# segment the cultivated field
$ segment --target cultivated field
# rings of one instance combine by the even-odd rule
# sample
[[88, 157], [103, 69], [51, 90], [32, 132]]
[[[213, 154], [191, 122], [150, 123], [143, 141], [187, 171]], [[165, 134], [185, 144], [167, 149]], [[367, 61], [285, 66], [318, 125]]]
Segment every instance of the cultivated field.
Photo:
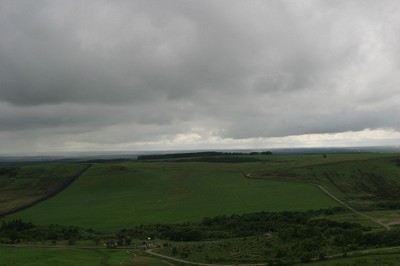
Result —
[[[145, 158], [137, 161], [91, 162], [67, 164], [51, 164], [31, 166], [0, 167], [0, 212], [5, 212], [35, 203], [36, 205], [6, 216], [1, 224], [0, 239], [2, 243], [29, 244], [35, 247], [0, 247], [0, 265], [167, 265], [167, 263], [150, 256], [134, 246], [149, 236], [155, 236], [163, 248], [157, 252], [171, 258], [207, 263], [227, 264], [248, 263], [299, 263], [326, 258], [309, 265], [394, 265], [399, 258], [398, 249], [393, 247], [400, 245], [398, 237], [400, 220], [400, 154], [355, 153], [351, 154], [269, 155], [265, 154], [188, 156]], [[110, 239], [117, 241], [125, 248], [113, 250], [104, 249], [103, 243]], [[324, 210], [319, 209], [338, 206], [343, 207]], [[133, 239], [137, 239], [135, 245], [129, 243]]]
[[[328, 155], [326, 159], [316, 161], [308, 160], [303, 160], [292, 163], [290, 167], [282, 168], [270, 169], [252, 172], [251, 175], [255, 178], [271, 180], [285, 180], [295, 182], [301, 182], [321, 185], [334, 196], [338, 198], [347, 205], [369, 216], [378, 221], [388, 225], [395, 225], [400, 223], [400, 219], [398, 211], [400, 208], [400, 156], [397, 154], [372, 154], [364, 154]], [[347, 221], [361, 222], [356, 219]]]
[[222, 214], [235, 214], [263, 211], [299, 210], [317, 209], [335, 206], [338, 204], [313, 185], [275, 180], [257, 180], [246, 178], [244, 174], [246, 169], [265, 167], [260, 163], [247, 163], [238, 165], [226, 164], [196, 163], [144, 163], [132, 162], [121, 164], [95, 164], [67, 189], [49, 200], [33, 207], [8, 217], [10, 219], [19, 218], [41, 224], [47, 224], [51, 223], [82, 226], [88, 228], [113, 229], [128, 227], [141, 224], [156, 223], [170, 223], [200, 220], [207, 216], [214, 216]]
[[46, 165], [14, 166], [4, 167], [0, 167], [0, 216], [20, 209], [29, 206], [33, 203], [39, 201], [48, 197], [63, 189], [82, 173], [88, 166], [81, 164], [50, 164]]
[[68, 247], [41, 248], [27, 247], [0, 247], [0, 266], [18, 266], [22, 265], [27, 266], [41, 266], [46, 265], [69, 266], [102, 266], [106, 265], [111, 266], [116, 266], [123, 265], [127, 266], [131, 265], [156, 266], [164, 266], [170, 265], [158, 259], [140, 256], [125, 250], [109, 250], [92, 248], [94, 249], [87, 249]]

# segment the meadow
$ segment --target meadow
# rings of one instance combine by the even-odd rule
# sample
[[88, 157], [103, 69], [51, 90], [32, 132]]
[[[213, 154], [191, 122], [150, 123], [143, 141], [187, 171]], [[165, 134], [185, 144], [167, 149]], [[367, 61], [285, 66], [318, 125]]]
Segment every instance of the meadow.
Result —
[[55, 248], [48, 247], [44, 248], [32, 247], [0, 247], [0, 266], [18, 266], [22, 265], [27, 266], [41, 266], [46, 265], [69, 266], [103, 266], [134, 265], [157, 266], [166, 266], [168, 264], [158, 259], [137, 255], [126, 250], [91, 249], [86, 249], [69, 247], [53, 247]]
[[214, 216], [222, 214], [237, 214], [261, 211], [301, 210], [316, 209], [337, 206], [336, 202], [324, 194], [316, 187], [309, 184], [295, 183], [276, 180], [258, 180], [246, 178], [243, 173], [244, 168], [261, 167], [255, 163], [240, 164], [241, 170], [229, 164], [189, 163], [178, 163], [164, 162], [150, 163], [128, 162], [121, 164], [95, 164], [67, 189], [63, 191], [56, 196], [31, 208], [9, 216], [8, 220], [18, 218], [31, 221], [37, 224], [55, 224], [74, 225], [88, 228], [107, 229], [115, 229], [150, 223], [172, 223], [192, 221], [197, 221], [207, 216]]
[[[143, 253], [139, 256], [133, 256], [122, 249], [110, 250], [96, 248], [96, 229], [102, 242], [110, 237], [125, 241], [141, 233], [146, 235], [153, 230], [160, 237], [164, 235], [156, 230], [166, 229], [194, 232], [210, 217], [217, 220], [233, 218], [237, 215], [261, 212], [282, 212], [274, 217], [300, 215], [292, 211], [303, 211], [342, 206], [346, 211], [323, 211], [307, 220], [302, 220], [302, 225], [296, 223], [273, 227], [273, 236], [270, 240], [263, 238], [262, 230], [255, 235], [244, 235], [255, 230], [244, 227], [234, 233], [243, 230], [244, 237], [218, 238], [218, 227], [213, 234], [213, 241], [190, 243], [183, 240], [175, 242], [170, 239], [161, 239], [168, 245], [160, 253], [179, 257], [186, 256], [195, 261], [224, 263], [247, 262], [285, 261], [285, 257], [292, 262], [304, 255], [307, 261], [319, 254], [332, 255], [349, 251], [348, 258], [339, 258], [310, 263], [313, 265], [392, 265], [399, 257], [398, 253], [367, 255], [350, 255], [354, 251], [382, 246], [389, 247], [396, 244], [398, 239], [393, 237], [400, 222], [400, 155], [392, 153], [349, 153], [345, 154], [312, 154], [278, 155], [256, 154], [177, 157], [116, 161], [89, 161], [78, 163], [51, 164], [11, 167], [0, 167], [0, 213], [24, 206], [35, 205], [6, 216], [4, 222], [19, 219], [39, 225], [55, 224], [85, 228], [82, 239], [91, 243], [92, 249], [85, 249], [71, 241], [74, 247], [52, 248], [16, 248], [0, 247], [0, 265], [120, 265], [123, 260], [123, 265], [166, 265], [165, 262], [149, 257]], [[322, 220], [320, 231], [322, 235], [311, 229], [318, 220]], [[324, 188], [341, 202], [334, 199], [318, 186]], [[393, 229], [388, 232], [378, 221]], [[174, 255], [171, 249], [176, 246], [180, 251]], [[336, 226], [341, 229], [329, 231], [330, 226]], [[160, 228], [151, 224], [164, 224]], [[376, 244], [367, 239], [372, 236]], [[360, 223], [358, 227], [348, 222]], [[345, 241], [353, 233], [355, 237]], [[323, 239], [324, 247], [318, 245]], [[121, 231], [124, 227], [132, 230]], [[367, 215], [362, 217], [357, 211]], [[221, 233], [227, 228], [221, 227]], [[307, 234], [313, 235], [309, 240]], [[22, 252], [26, 255], [18, 256]]]
[[45, 165], [34, 165], [18, 166], [0, 167], [0, 216], [20, 209], [26, 207], [28, 207], [34, 203], [47, 198], [55, 194], [64, 188], [84, 171], [89, 166], [82, 164], [47, 164]]
[[297, 264], [303, 266], [307, 265], [312, 266], [397, 266], [400, 259], [400, 254], [396, 253], [392, 254], [378, 254], [358, 256], [332, 259], [321, 261], [303, 264]]
[[[334, 196], [341, 200], [345, 204], [387, 225], [394, 225], [400, 223], [400, 219], [398, 211], [400, 208], [400, 156], [396, 154], [369, 153], [371, 154], [347, 154], [343, 155], [337, 154], [332, 155], [330, 154], [323, 160], [305, 160], [295, 161], [286, 167], [262, 170], [256, 170], [250, 173], [255, 178], [273, 180], [284, 180], [292, 182], [297, 182], [321, 185]], [[351, 221], [365, 223], [355, 216], [355, 220], [349, 220], [350, 216], [346, 216], [346, 220]]]

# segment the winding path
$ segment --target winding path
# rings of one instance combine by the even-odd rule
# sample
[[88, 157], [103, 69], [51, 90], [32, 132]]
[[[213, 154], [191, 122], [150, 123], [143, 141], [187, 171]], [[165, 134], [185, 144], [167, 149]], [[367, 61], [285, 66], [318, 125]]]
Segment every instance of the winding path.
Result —
[[264, 263], [248, 264], [213, 264], [205, 263], [195, 262], [179, 259], [177, 258], [164, 255], [163, 255], [153, 252], [156, 249], [149, 249], [145, 251], [150, 255], [156, 256], [157, 257], [175, 261], [181, 263], [189, 264], [190, 265], [209, 266], [264, 266], [268, 265], [268, 263]]
[[[383, 223], [377, 219], [360, 212], [356, 210], [335, 196], [330, 192], [323, 186], [321, 184], [309, 182], [308, 183], [316, 186], [327, 195], [340, 204], [349, 210], [357, 214], [358, 215], [363, 217], [383, 227], [387, 230], [390, 230], [391, 228], [390, 226], [384, 223]], [[259, 178], [253, 177], [251, 173], [244, 173], [244, 175], [246, 178], [253, 179], [261, 179], [263, 178]]]
[[326, 188], [319, 184], [315, 184], [316, 186], [326, 194], [339, 203], [351, 211], [365, 218], [370, 220], [375, 223], [383, 227], [387, 230], [390, 230], [391, 228], [390, 226], [379, 221], [379, 220], [369, 216], [356, 210], [329, 192]]

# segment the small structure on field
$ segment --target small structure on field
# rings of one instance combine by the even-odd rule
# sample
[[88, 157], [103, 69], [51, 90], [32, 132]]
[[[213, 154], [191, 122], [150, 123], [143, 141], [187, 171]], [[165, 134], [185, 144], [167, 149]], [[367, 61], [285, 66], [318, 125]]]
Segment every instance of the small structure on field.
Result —
[[144, 241], [140, 244], [142, 245], [137, 246], [137, 248], [144, 249], [144, 250], [147, 249], [160, 247], [160, 245], [158, 244], [150, 243], [146, 241]]
[[262, 235], [264, 236], [264, 237], [268, 239], [272, 238], [272, 232], [268, 231], [270, 232], [268, 232]]
[[104, 244], [107, 248], [117, 248], [118, 245], [116, 241], [112, 240], [110, 240], [108, 241]]

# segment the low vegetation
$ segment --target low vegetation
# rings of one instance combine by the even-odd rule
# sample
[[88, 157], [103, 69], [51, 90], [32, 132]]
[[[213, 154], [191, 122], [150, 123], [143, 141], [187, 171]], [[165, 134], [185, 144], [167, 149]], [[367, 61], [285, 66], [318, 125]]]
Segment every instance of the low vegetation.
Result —
[[358, 210], [368, 211], [379, 209], [398, 209], [400, 198], [400, 168], [398, 164], [399, 156], [392, 154], [387, 154], [385, 158], [380, 155], [371, 154], [370, 158], [338, 161], [336, 160], [328, 160], [324, 163], [310, 163], [306, 165], [295, 165], [289, 168], [282, 168], [274, 170], [260, 171], [253, 172], [253, 176], [258, 178], [286, 180], [290, 181], [311, 183], [323, 185], [326, 188], [333, 194], [345, 202]]
[[48, 164], [46, 165], [10, 166], [6, 166], [0, 167], [0, 217], [34, 205], [39, 202], [45, 200], [61, 191], [70, 184], [90, 166], [82, 164]]
[[126, 250], [118, 250], [84, 249], [73, 247], [66, 248], [54, 247], [41, 248], [35, 247], [0, 247], [0, 266], [18, 266], [22, 265], [27, 266], [41, 266], [45, 265], [70, 266], [72, 265], [77, 266], [118, 266], [123, 265], [127, 266], [131, 265], [140, 266], [169, 266], [171, 265], [160, 260], [153, 258], [141, 256], [137, 256], [133, 253], [127, 253]]
[[198, 262], [211, 263], [254, 263], [265, 262], [291, 265], [295, 263], [308, 262], [314, 259], [324, 259], [338, 254], [342, 256], [348, 253], [366, 249], [396, 246], [400, 245], [399, 230], [371, 232], [371, 228], [354, 223], [342, 222], [337, 222], [327, 219], [317, 219], [322, 215], [328, 216], [346, 212], [343, 208], [336, 208], [302, 212], [282, 212], [274, 213], [264, 212], [239, 215], [208, 217], [197, 223], [169, 224], [156, 224], [142, 225], [113, 232], [108, 232], [71, 226], [51, 225], [37, 225], [19, 220], [3, 221], [0, 230], [0, 241], [5, 244], [38, 243], [60, 244], [72, 247], [83, 241], [94, 248], [99, 246], [108, 241], [114, 241], [118, 247], [135, 247], [141, 243], [134, 239], [157, 239], [159, 245], [163, 247], [159, 252], [166, 255]]
[[[0, 168], [0, 211], [3, 215], [30, 206], [34, 206], [2, 218], [0, 230], [0, 242], [6, 245], [18, 245], [18, 250], [0, 246], [0, 252], [6, 250], [8, 255], [0, 257], [0, 265], [72, 265], [144, 265], [167, 265], [160, 260], [152, 259], [139, 248], [145, 239], [162, 246], [156, 252], [175, 258], [198, 262], [222, 264], [253, 263], [267, 263], [279, 265], [290, 265], [307, 262], [313, 265], [370, 265], [390, 263], [398, 258], [397, 250], [393, 247], [400, 245], [398, 224], [400, 224], [400, 155], [370, 153], [334, 154], [273, 155], [269, 152], [245, 154], [204, 152], [199, 153], [141, 156], [138, 161], [130, 160], [93, 161], [82, 163], [5, 166]], [[21, 244], [54, 247], [54, 257], [45, 255], [53, 249], [21, 248]], [[109, 250], [102, 245], [107, 242], [116, 243], [119, 249]], [[135, 249], [135, 255], [122, 252], [121, 247]], [[27, 260], [16, 256], [19, 250], [25, 251]], [[77, 261], [72, 263], [71, 256], [76, 256]], [[391, 229], [387, 231], [382, 224]]]
[[314, 186], [309, 184], [293, 183], [274, 180], [255, 180], [244, 177], [245, 168], [258, 167], [263, 165], [251, 163], [230, 164], [157, 162], [152, 163], [132, 162], [119, 164], [95, 164], [87, 171], [66, 190], [56, 196], [36, 206], [9, 216], [9, 219], [16, 219], [29, 220], [38, 224], [60, 224], [107, 230], [131, 227], [142, 224], [190, 222], [199, 221], [206, 216], [240, 214], [261, 211], [304, 211], [310, 209], [317, 209], [337, 206], [338, 204]]

